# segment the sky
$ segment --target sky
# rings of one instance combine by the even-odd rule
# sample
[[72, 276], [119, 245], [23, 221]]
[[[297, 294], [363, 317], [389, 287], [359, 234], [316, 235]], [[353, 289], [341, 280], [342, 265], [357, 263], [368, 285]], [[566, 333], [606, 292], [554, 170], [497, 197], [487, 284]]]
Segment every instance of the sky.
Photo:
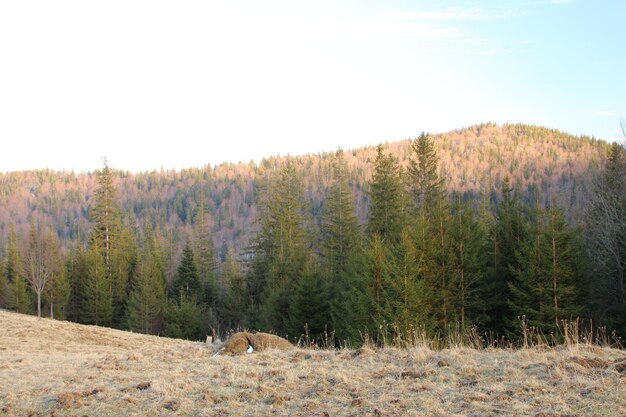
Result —
[[45, 168], [81, 172], [99, 169], [105, 156], [112, 167], [136, 172], [157, 169], [174, 169], [255, 160], [274, 155], [294, 155], [351, 148], [416, 137], [421, 132], [438, 133], [486, 122], [535, 124], [610, 140], [618, 137], [620, 121], [626, 118], [626, 0], [527, 0], [409, 1], [339, 0], [117, 1], [20, 0], [0, 2], [0, 172]]

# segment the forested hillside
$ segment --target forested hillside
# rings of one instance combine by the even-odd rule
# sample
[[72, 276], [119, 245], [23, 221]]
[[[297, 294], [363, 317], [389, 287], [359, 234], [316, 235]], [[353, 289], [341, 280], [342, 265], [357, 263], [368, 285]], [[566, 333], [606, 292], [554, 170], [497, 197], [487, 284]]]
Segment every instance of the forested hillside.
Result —
[[[487, 124], [432, 136], [440, 158], [440, 165], [448, 190], [465, 193], [464, 198], [479, 197], [500, 187], [504, 178], [509, 177], [512, 185], [520, 189], [525, 199], [532, 202], [538, 197], [543, 204], [556, 198], [567, 213], [568, 218], [578, 222], [584, 210], [584, 201], [590, 182], [608, 148], [608, 144], [588, 137], [575, 137], [556, 130], [524, 125], [503, 125]], [[196, 220], [201, 205], [208, 211], [214, 244], [219, 250], [223, 242], [233, 245], [238, 254], [249, 242], [256, 214], [254, 194], [261, 174], [279, 168], [289, 159], [304, 176], [307, 197], [311, 199], [312, 214], [317, 220], [330, 183], [332, 149], [329, 153], [291, 157], [268, 157], [259, 164], [252, 163], [226, 164], [174, 171], [158, 171], [133, 174], [115, 169], [115, 183], [126, 219], [134, 227], [142, 228], [148, 222], [159, 228], [181, 246]], [[96, 172], [86, 173], [60, 172], [41, 170], [0, 174], [0, 253], [5, 251], [9, 225], [13, 224], [17, 233], [26, 234], [31, 220], [51, 227], [62, 241], [84, 241], [90, 226], [89, 212], [96, 183]], [[367, 182], [372, 176], [372, 161], [375, 156], [375, 146], [346, 151], [345, 157], [349, 182], [354, 192], [359, 223], [365, 223], [369, 202], [366, 192]], [[410, 144], [408, 140], [385, 144], [385, 151], [395, 155], [403, 166], [407, 164]], [[225, 248], [221, 254], [224, 260]]]
[[[551, 342], [562, 342], [566, 328], [575, 320], [590, 336], [619, 341], [626, 333], [624, 277], [626, 266], [626, 155], [623, 145], [570, 136], [557, 131], [522, 125], [482, 125], [442, 135], [421, 135], [417, 138], [371, 148], [295, 157], [272, 157], [257, 164], [231, 164], [180, 171], [131, 174], [112, 169], [106, 164], [96, 173], [80, 175], [42, 171], [2, 175], [2, 230], [6, 238], [0, 261], [0, 307], [80, 322], [196, 340], [209, 333], [241, 328], [263, 329], [296, 339], [302, 335], [320, 343], [383, 343], [390, 338], [411, 344], [419, 337], [457, 337], [473, 333], [489, 343], [517, 343], [524, 328], [532, 328]], [[606, 327], [596, 335], [590, 323]]]

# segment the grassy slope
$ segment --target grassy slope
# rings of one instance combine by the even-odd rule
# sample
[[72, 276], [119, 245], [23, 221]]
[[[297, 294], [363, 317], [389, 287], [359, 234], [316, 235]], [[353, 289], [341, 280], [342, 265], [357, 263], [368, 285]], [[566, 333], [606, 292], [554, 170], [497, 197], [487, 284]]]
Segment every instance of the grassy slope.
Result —
[[546, 415], [593, 415], [626, 416], [626, 355], [624, 351], [583, 345], [553, 349], [499, 350], [473, 350], [461, 348], [436, 352], [423, 348], [402, 350], [316, 351], [302, 350], [261, 352], [235, 357], [211, 357], [213, 351], [204, 344], [147, 336], [0, 311], [0, 415], [94, 415], [178, 415], [193, 416], [226, 415]]

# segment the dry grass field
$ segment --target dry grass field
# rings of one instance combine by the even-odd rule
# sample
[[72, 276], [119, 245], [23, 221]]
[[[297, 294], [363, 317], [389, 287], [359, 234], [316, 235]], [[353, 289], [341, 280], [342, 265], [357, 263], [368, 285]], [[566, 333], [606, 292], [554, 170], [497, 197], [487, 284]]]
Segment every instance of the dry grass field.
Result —
[[626, 416], [626, 355], [624, 351], [581, 344], [554, 348], [532, 348], [519, 350], [458, 348], [436, 351], [425, 348], [370, 350], [309, 350], [267, 351], [241, 355], [212, 357], [213, 350], [204, 344], [142, 335], [0, 311], [0, 416], [251, 416], [284, 415], [330, 416], [351, 415], [396, 416], [400, 415], [465, 416], [525, 415], [534, 416]]

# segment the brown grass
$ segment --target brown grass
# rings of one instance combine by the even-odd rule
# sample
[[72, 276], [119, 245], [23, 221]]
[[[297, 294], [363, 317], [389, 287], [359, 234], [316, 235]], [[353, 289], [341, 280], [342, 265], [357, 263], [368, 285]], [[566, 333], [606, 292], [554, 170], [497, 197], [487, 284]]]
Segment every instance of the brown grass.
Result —
[[581, 344], [552, 348], [542, 347], [514, 350], [457, 348], [434, 351], [427, 347], [403, 349], [315, 350], [271, 350], [236, 356], [212, 357], [213, 349], [204, 344], [129, 333], [91, 326], [86, 326], [0, 311], [0, 416], [91, 416], [136, 415], [176, 416], [355, 415], [430, 415], [437, 416], [458, 415], [481, 416], [511, 415], [552, 416], [626, 416], [626, 354], [621, 350]]

